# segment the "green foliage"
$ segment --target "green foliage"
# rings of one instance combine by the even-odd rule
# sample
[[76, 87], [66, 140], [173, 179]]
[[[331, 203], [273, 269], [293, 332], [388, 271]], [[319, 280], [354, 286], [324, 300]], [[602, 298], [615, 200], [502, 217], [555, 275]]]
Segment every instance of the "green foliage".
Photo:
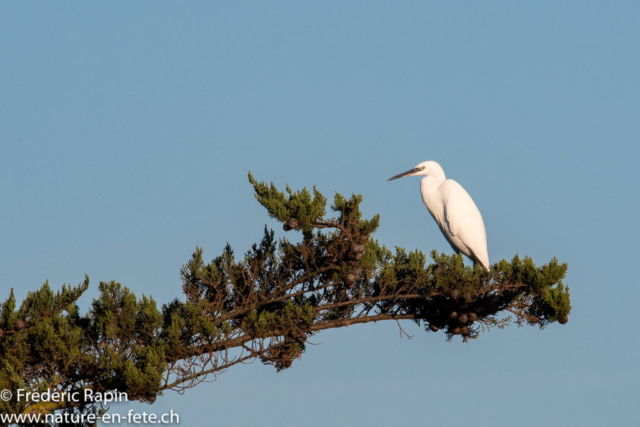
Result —
[[355, 227], [362, 234], [367, 236], [375, 232], [379, 226], [379, 215], [377, 214], [370, 220], [364, 219], [363, 221], [360, 209], [360, 205], [363, 199], [361, 195], [357, 195], [353, 194], [349, 199], [347, 199], [339, 193], [335, 193], [334, 202], [330, 208], [335, 212], [341, 213], [339, 221], [347, 228], [351, 226]]
[[275, 330], [284, 331], [302, 331], [306, 330], [313, 324], [314, 316], [311, 303], [305, 303], [303, 306], [297, 305], [292, 301], [288, 301], [281, 309], [276, 311], [268, 310], [253, 310], [244, 317], [242, 325], [243, 330], [253, 336], [261, 336], [266, 335]]
[[[263, 238], [239, 258], [228, 244], [211, 262], [204, 261], [202, 248], [197, 247], [189, 261], [180, 270], [184, 300], [177, 298], [158, 309], [155, 299], [144, 295], [140, 298], [116, 281], [100, 282], [98, 295], [85, 315], [80, 314], [76, 303], [89, 286], [89, 279], [75, 287], [65, 285], [55, 294], [47, 283], [26, 297], [18, 310], [13, 291], [0, 307], [0, 389], [41, 391], [53, 388], [68, 391], [90, 388], [95, 392], [119, 391], [127, 393], [129, 400], [153, 402], [157, 395], [168, 389], [181, 391], [244, 361], [257, 359], [282, 371], [305, 353], [307, 338], [325, 329], [372, 321], [409, 319], [425, 327], [428, 332], [442, 331], [448, 340], [458, 336], [465, 340], [477, 338], [490, 327], [504, 327], [511, 321], [543, 328], [554, 322], [566, 323], [571, 310], [569, 288], [563, 283], [568, 267], [554, 259], [539, 267], [528, 257], [502, 260], [491, 266], [491, 271], [464, 265], [462, 255], [431, 252], [431, 264], [424, 252], [396, 247], [393, 252], [372, 237], [379, 225], [379, 215], [364, 220], [360, 208], [362, 195], [347, 197], [337, 193], [330, 208], [335, 216], [325, 219], [327, 199], [315, 189], [281, 192], [272, 184], [257, 181], [249, 174], [258, 201], [266, 208], [270, 217], [282, 223], [285, 230], [301, 230], [302, 240], [298, 243], [276, 238], [274, 232], [265, 227]], [[21, 402], [0, 400], [0, 411], [7, 413], [42, 411], [98, 413], [105, 409], [89, 402], [63, 402], [45, 407], [34, 402]]]
[[307, 232], [313, 229], [314, 222], [325, 215], [326, 198], [313, 186], [313, 195], [305, 188], [301, 191], [297, 191], [293, 192], [287, 184], [286, 189], [287, 195], [277, 189], [273, 184], [267, 185], [263, 182], [257, 182], [249, 172], [249, 180], [254, 186], [256, 199], [267, 209], [269, 216], [282, 222], [286, 222], [291, 218], [297, 219], [301, 228]]

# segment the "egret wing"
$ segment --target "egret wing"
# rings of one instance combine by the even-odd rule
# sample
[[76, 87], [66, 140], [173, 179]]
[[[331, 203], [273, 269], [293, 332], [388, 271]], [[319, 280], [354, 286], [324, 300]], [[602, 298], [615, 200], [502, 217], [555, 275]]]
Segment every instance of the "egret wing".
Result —
[[488, 268], [488, 259], [486, 233], [483, 221], [480, 213], [477, 207], [465, 189], [455, 181], [448, 179], [440, 187], [444, 202], [444, 219], [448, 229], [451, 234], [451, 240], [462, 246], [458, 249], [464, 253], [470, 251]]

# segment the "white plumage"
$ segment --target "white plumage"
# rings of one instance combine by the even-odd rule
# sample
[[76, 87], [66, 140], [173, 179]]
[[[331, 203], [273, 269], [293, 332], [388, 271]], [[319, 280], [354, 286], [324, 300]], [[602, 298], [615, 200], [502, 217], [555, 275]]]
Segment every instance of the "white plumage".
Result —
[[489, 271], [489, 259], [488, 255], [486, 233], [482, 217], [477, 207], [465, 189], [453, 179], [447, 179], [441, 166], [437, 162], [427, 161], [419, 164], [414, 168], [389, 179], [389, 181], [406, 176], [424, 176], [421, 181], [420, 188], [423, 201], [445, 237], [455, 251], [463, 254]]

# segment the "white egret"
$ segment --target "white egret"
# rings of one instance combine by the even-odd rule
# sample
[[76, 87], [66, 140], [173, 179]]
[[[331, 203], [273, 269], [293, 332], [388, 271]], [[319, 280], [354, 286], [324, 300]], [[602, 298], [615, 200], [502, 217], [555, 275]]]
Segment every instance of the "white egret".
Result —
[[455, 252], [463, 254], [489, 271], [489, 260], [485, 227], [479, 210], [465, 189], [453, 179], [446, 179], [445, 174], [441, 166], [436, 161], [426, 161], [419, 164], [414, 168], [395, 176], [391, 177], [388, 181], [394, 180], [406, 176], [424, 176], [421, 181], [420, 188], [423, 202], [438, 225], [441, 231]]

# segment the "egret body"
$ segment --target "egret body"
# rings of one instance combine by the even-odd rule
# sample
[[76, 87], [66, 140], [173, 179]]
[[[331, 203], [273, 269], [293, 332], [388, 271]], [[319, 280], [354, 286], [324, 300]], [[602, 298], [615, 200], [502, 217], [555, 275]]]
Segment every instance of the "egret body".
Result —
[[479, 263], [484, 269], [489, 270], [489, 260], [485, 227], [479, 210], [465, 189], [453, 179], [447, 179], [441, 166], [436, 161], [427, 161], [419, 164], [414, 168], [393, 177], [389, 181], [406, 176], [424, 176], [421, 181], [420, 188], [423, 202], [438, 225], [441, 231], [455, 252], [464, 254], [475, 263]]

